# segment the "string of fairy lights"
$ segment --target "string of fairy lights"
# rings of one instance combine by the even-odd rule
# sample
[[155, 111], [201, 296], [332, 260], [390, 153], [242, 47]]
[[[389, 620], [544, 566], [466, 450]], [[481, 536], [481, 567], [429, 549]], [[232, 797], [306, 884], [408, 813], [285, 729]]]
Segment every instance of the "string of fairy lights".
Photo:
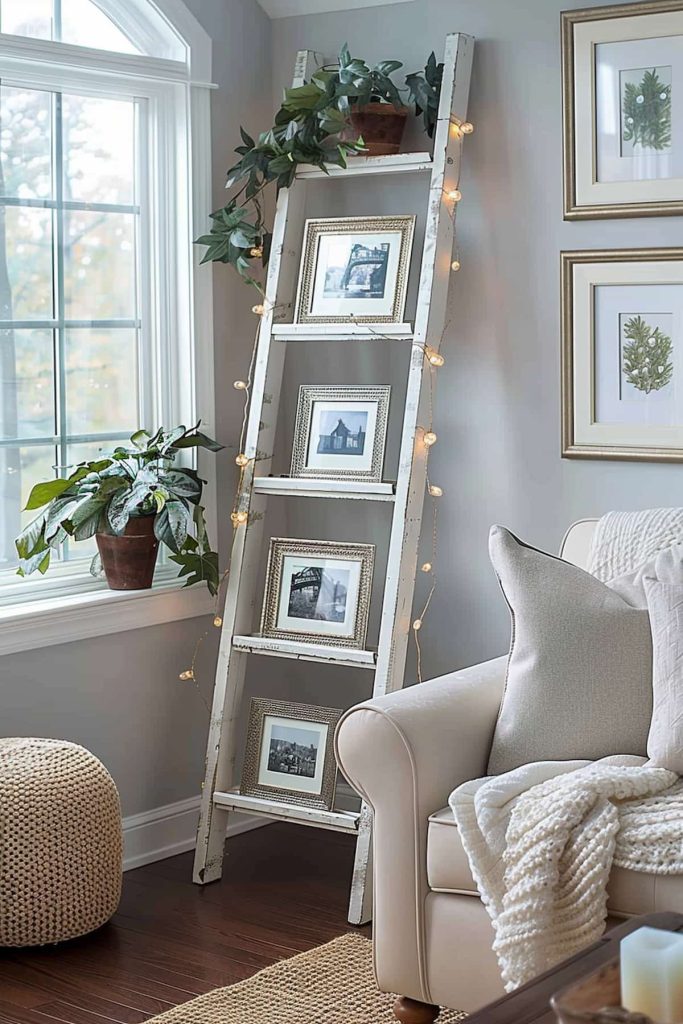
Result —
[[[249, 512], [242, 507], [246, 469], [257, 460], [244, 452], [253, 374], [259, 340], [261, 317], [277, 309], [264, 301], [253, 306], [252, 311], [259, 319], [253, 342], [247, 378], [233, 381], [233, 388], [244, 396], [240, 437], [235, 463], [239, 470], [237, 485], [234, 494], [230, 518], [233, 530], [233, 538], [227, 564], [221, 576], [216, 596], [212, 622], [213, 628], [222, 628], [223, 620], [220, 611], [223, 590], [230, 574], [239, 529], [248, 526]], [[422, 683], [422, 653], [419, 636], [438, 583], [436, 574], [439, 500], [444, 494], [443, 488], [430, 479], [427, 465], [426, 490], [432, 500], [432, 521], [430, 558], [421, 564], [420, 571], [430, 577], [430, 587], [420, 612], [411, 624], [416, 650], [417, 681]], [[422, 352], [429, 371], [428, 411], [427, 422], [417, 430], [426, 451], [427, 460], [439, 437], [433, 428], [436, 372], [446, 364], [440, 349], [448, 324], [446, 323], [437, 347], [427, 344], [414, 344]], [[179, 674], [180, 681], [192, 681], [210, 715], [210, 709], [197, 680], [196, 668], [199, 651], [211, 631], [210, 627], [202, 633], [196, 642], [190, 666]], [[450, 132], [461, 144], [463, 138], [475, 131], [472, 123], [451, 118]], [[445, 199], [450, 203], [449, 214], [454, 221], [456, 205], [463, 199], [458, 181], [454, 187], [444, 191]], [[460, 271], [461, 264], [456, 247], [456, 255], [449, 265], [453, 272]], [[262, 246], [255, 246], [250, 252], [256, 258], [262, 255]], [[378, 333], [377, 337], [387, 340], [396, 340]]]

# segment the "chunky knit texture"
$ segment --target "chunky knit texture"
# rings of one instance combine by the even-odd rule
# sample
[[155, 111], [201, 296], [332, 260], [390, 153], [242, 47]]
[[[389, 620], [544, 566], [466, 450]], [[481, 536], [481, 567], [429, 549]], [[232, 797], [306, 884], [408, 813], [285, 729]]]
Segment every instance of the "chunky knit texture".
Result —
[[53, 943], [83, 935], [103, 925], [117, 909], [121, 891], [122, 835], [119, 796], [111, 776], [95, 756], [76, 744], [53, 739], [15, 738], [0, 740], [0, 946], [20, 947]]
[[494, 948], [508, 992], [597, 939], [602, 934], [607, 913], [607, 884], [612, 865], [648, 873], [683, 873], [683, 784], [675, 773], [646, 765], [643, 758], [617, 755], [597, 762], [541, 762], [523, 766], [500, 776], [466, 782], [451, 794], [450, 801], [473, 874], [495, 930]]
[[660, 508], [629, 512], [613, 511], [601, 517], [596, 525], [589, 560], [589, 572], [601, 581], [605, 582], [631, 572], [650, 560], [659, 552], [683, 540], [683, 508]]

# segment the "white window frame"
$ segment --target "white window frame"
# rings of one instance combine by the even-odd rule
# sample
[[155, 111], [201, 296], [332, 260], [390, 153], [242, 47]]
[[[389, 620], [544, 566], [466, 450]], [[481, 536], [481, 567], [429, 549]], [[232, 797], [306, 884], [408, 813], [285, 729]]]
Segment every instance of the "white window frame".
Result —
[[[142, 99], [145, 105], [153, 168], [142, 167], [142, 188], [153, 182], [145, 205], [149, 212], [149, 266], [163, 267], [156, 282], [148, 282], [153, 309], [142, 307], [143, 328], [152, 340], [155, 366], [145, 385], [157, 388], [155, 404], [165, 426], [174, 422], [195, 423], [201, 414], [203, 430], [214, 433], [212, 274], [206, 267], [198, 270], [200, 256], [191, 240], [205, 230], [211, 199], [211, 153], [209, 94], [211, 71], [211, 40], [179, 0], [96, 0], [97, 5], [142, 48], [185, 56], [183, 60], [115, 53], [0, 33], [0, 77], [9, 84], [49, 90]], [[55, 562], [46, 576], [0, 584], [0, 654], [131, 629], [208, 613], [214, 605], [205, 586], [183, 589], [173, 566], [158, 573], [153, 590], [129, 593], [110, 591], [102, 580]], [[208, 481], [204, 494], [210, 536], [217, 541], [215, 456], [199, 452], [199, 472]]]

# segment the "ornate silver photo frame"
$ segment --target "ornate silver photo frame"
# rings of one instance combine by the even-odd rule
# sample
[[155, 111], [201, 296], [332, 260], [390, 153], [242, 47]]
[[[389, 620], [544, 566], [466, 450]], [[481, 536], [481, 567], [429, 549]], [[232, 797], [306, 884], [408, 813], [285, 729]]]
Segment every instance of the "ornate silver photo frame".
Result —
[[272, 538], [270, 543], [260, 635], [277, 639], [298, 640], [314, 644], [359, 649], [363, 649], [366, 640], [375, 550], [374, 545]]
[[305, 224], [299, 280], [294, 321], [301, 323], [329, 324], [342, 322], [371, 323], [402, 322], [405, 307], [407, 283], [415, 222], [415, 215], [310, 219]]
[[382, 476], [391, 390], [389, 386], [323, 386], [301, 385], [299, 391], [290, 473], [292, 477], [302, 477], [381, 482]]
[[337, 772], [333, 746], [334, 730], [342, 714], [342, 710], [265, 699], [253, 698], [251, 702], [248, 731], [240, 794], [327, 810], [333, 809]]

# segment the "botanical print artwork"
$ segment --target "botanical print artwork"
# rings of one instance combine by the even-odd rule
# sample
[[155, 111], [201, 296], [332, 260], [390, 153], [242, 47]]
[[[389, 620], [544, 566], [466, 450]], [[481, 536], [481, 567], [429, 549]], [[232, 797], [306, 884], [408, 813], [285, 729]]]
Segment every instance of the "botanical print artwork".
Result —
[[672, 133], [672, 66], [665, 66], [646, 69], [624, 70], [620, 72], [621, 116], [621, 156], [632, 156], [637, 149], [661, 152], [671, 149]]
[[290, 618], [314, 620], [327, 622], [344, 623], [346, 616], [346, 605], [349, 588], [350, 571], [348, 568], [328, 567], [290, 562], [290, 568], [288, 614]]
[[654, 326], [642, 315], [621, 315], [621, 352], [623, 381], [638, 393], [648, 395], [653, 392], [660, 392], [670, 384], [674, 372], [672, 339], [660, 327]]

